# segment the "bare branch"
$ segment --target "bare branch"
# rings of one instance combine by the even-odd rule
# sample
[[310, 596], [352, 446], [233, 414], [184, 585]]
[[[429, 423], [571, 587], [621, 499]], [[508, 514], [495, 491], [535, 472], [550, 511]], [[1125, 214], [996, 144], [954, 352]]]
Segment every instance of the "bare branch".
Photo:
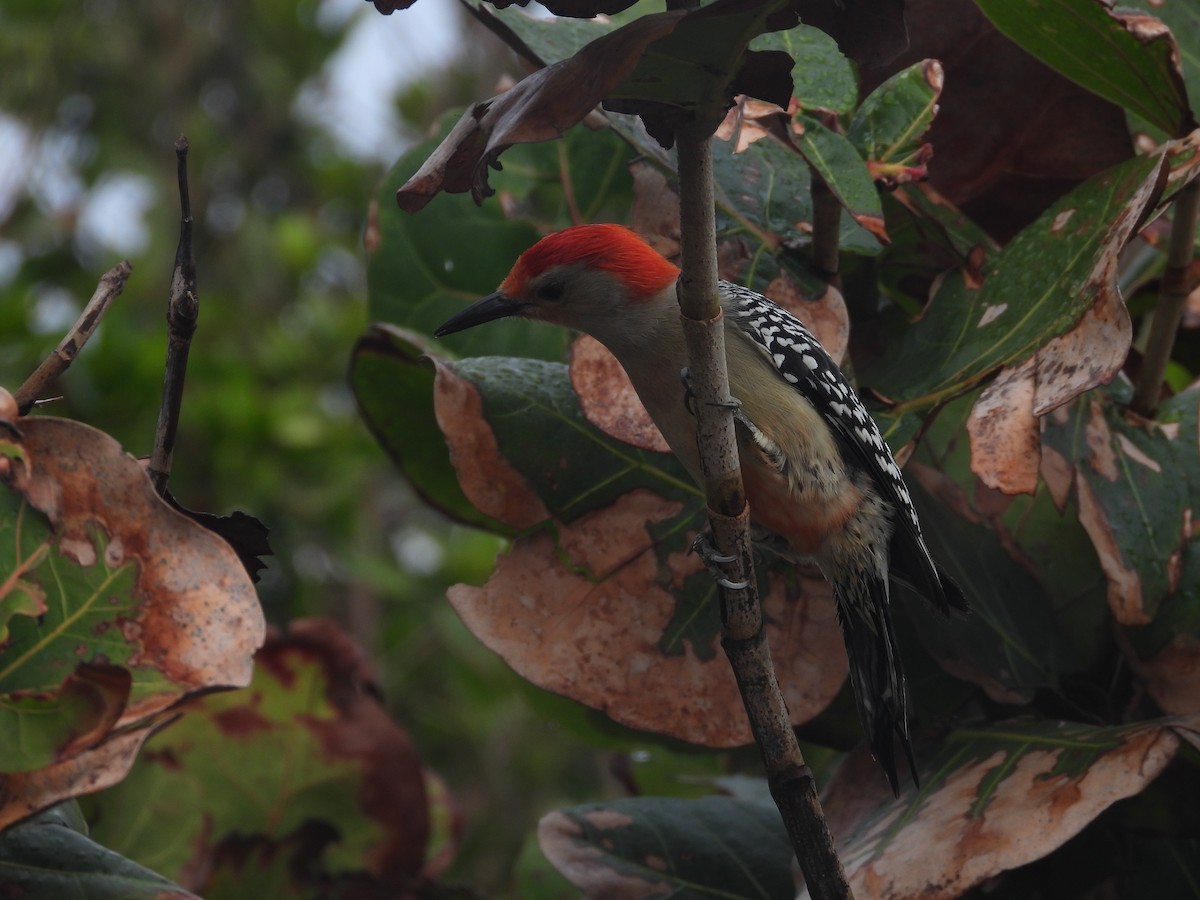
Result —
[[132, 269], [131, 263], [127, 260], [120, 263], [102, 276], [94, 293], [78, 319], [57, 347], [26, 380], [15, 393], [14, 397], [21, 415], [27, 414], [51, 384], [62, 375], [72, 363], [84, 345], [91, 337], [111, 303], [121, 294]]
[[724, 325], [718, 294], [711, 146], [709, 136], [681, 129], [676, 135], [680, 194], [682, 272], [678, 289], [684, 331], [687, 339], [692, 388], [696, 397], [697, 437], [705, 480], [713, 542], [720, 555], [735, 559], [724, 569], [727, 582], [747, 584], [742, 590], [721, 586], [722, 645], [731, 664], [755, 738], [763, 758], [771, 793], [780, 811], [812, 897], [818, 900], [852, 897], [846, 874], [839, 860], [819, 802], [814, 779], [801, 754], [771, 660], [754, 573], [749, 532], [749, 513], [742, 481], [724, 351]]
[[164, 387], [155, 436], [155, 442], [148, 469], [151, 480], [159, 495], [164, 495], [171, 470], [173, 451], [178, 425], [191, 339], [195, 331], [199, 310], [199, 299], [192, 239], [192, 220], [187, 175], [188, 141], [183, 135], [176, 142], [178, 184], [181, 207], [181, 226], [170, 290], [167, 318], [168, 324], [168, 341], [164, 377]]

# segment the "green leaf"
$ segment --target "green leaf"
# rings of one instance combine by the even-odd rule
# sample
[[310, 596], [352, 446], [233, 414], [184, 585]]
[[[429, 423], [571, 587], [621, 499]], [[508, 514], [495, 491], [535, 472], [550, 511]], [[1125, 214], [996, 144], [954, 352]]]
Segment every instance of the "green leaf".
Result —
[[665, 896], [791, 900], [794, 895], [791, 848], [776, 809], [723, 797], [683, 800], [647, 797], [578, 806], [548, 814], [539, 825], [539, 839], [544, 853], [569, 880], [596, 896]]
[[[538, 234], [529, 223], [506, 220], [498, 203], [477, 206], [465, 195], [440, 193], [417, 217], [398, 209], [394, 194], [439, 143], [432, 140], [409, 151], [393, 168], [378, 196], [378, 241], [368, 261], [369, 314], [373, 319], [431, 334], [440, 324], [469, 303], [495, 290], [519, 255], [537, 240]], [[495, 325], [486, 332], [469, 331], [447, 338], [444, 345], [458, 352], [499, 352], [559, 358], [566, 344], [563, 332], [540, 323], [512, 320]]]
[[1031, 700], [1036, 689], [1057, 686], [1059, 675], [1050, 597], [1036, 579], [1010, 557], [995, 531], [985, 525], [965, 518], [944, 501], [935, 503], [931, 496], [934, 489], [944, 495], [947, 488], [932, 475], [922, 478], [911, 469], [907, 478], [932, 554], [960, 584], [972, 609], [969, 617], [949, 619], [931, 610], [925, 601], [912, 598], [907, 591], [902, 591], [905, 609], [926, 648], [938, 660], [953, 666], [956, 675], [982, 685], [993, 697], [1011, 702]]
[[196, 896], [156, 873], [121, 856], [90, 839], [73, 803], [59, 805], [0, 835], [0, 883], [7, 895], [25, 900], [60, 900], [67, 897], [85, 897], [91, 900], [200, 900]]
[[864, 161], [850, 141], [844, 136], [827, 127], [814, 117], [802, 114], [797, 117], [804, 125], [804, 133], [795, 139], [803, 157], [825, 181], [855, 222], [877, 237], [884, 236], [883, 212], [878, 192]]
[[[713, 142], [713, 156], [719, 232], [724, 236], [740, 233], [755, 237], [764, 245], [759, 252], [772, 252], [781, 240], [794, 241], [811, 233], [812, 212], [810, 171], [804, 157], [771, 138], [752, 143], [743, 153], [734, 153], [732, 143]], [[866, 255], [878, 254], [881, 248], [879, 242], [850, 218], [849, 214], [843, 214], [840, 238], [843, 251]]]
[[[261, 842], [268, 857], [279, 851], [310, 878], [361, 870], [392, 878], [414, 876], [424, 858], [427, 823], [423, 774], [411, 742], [370, 693], [360, 651], [328, 620], [294, 622], [290, 634], [270, 639], [258, 655], [253, 684], [241, 691], [211, 695], [191, 704], [177, 722], [152, 737], [124, 782], [83, 800], [96, 840], [173, 877], [212, 877], [212, 869], [238, 865], [236, 854], [222, 855], [233, 841]], [[317, 825], [318, 840], [302, 837]]]
[[942, 68], [935, 60], [924, 60], [896, 73], [872, 91], [855, 113], [846, 135], [863, 159], [877, 165], [900, 166], [912, 164], [923, 145], [922, 139], [933, 121], [942, 87]]
[[434, 370], [425, 357], [428, 348], [416, 336], [385, 327], [377, 327], [356, 342], [351, 359], [349, 378], [362, 418], [379, 444], [384, 448], [418, 493], [426, 502], [457, 520], [503, 534], [510, 534], [510, 529], [478, 511], [463, 494], [436, 421], [433, 397]]
[[1096, 0], [976, 0], [978, 6], [1000, 31], [1032, 55], [1080, 85], [1146, 120], [1172, 137], [1181, 137], [1196, 126], [1181, 75], [1175, 62], [1176, 46], [1171, 33], [1147, 17], [1133, 18], [1114, 12]]
[[[517, 469], [554, 517], [567, 522], [608, 505], [633, 489], [646, 487], [669, 499], [682, 501], [690, 508], [700, 502], [700, 492], [672, 454], [641, 450], [606, 435], [586, 421], [564, 364], [517, 358], [486, 357], [447, 363], [449, 369], [474, 384], [483, 399], [483, 415], [493, 429], [502, 456]], [[539, 435], [539, 440], [531, 441], [529, 435]]]
[[1174, 590], [1190, 545], [1189, 521], [1200, 494], [1200, 456], [1197, 452], [1199, 429], [1197, 409], [1200, 387], [1172, 397], [1159, 412], [1160, 425], [1128, 421], [1121, 405], [1104, 393], [1093, 392], [1077, 400], [1066, 415], [1054, 416], [1044, 427], [1043, 442], [1063, 455], [1075, 467], [1077, 491], [1086, 489], [1093, 501], [1084, 520], [1110, 582], [1110, 597], [1117, 620], [1127, 624], [1145, 624], [1155, 616], [1162, 600]]
[[826, 109], [842, 114], [848, 113], [854, 109], [858, 101], [857, 82], [853, 66], [838, 48], [836, 41], [824, 32], [812, 26], [801, 25], [787, 31], [762, 34], [750, 43], [751, 50], [779, 50], [789, 53], [793, 59], [793, 93], [804, 109]]
[[[0, 493], [0, 546], [11, 551], [19, 540], [21, 563], [10, 557], [2, 563], [9, 572], [19, 568], [23, 579], [46, 598], [46, 609], [38, 619], [23, 616], [11, 621], [10, 639], [0, 657], [0, 695], [21, 691], [47, 692], [46, 702], [82, 662], [90, 661], [102, 649], [107, 664], [127, 667], [133, 675], [133, 694], [145, 696], [170, 687], [160, 669], [142, 660], [141, 647], [122, 638], [122, 624], [134, 618], [140, 601], [135, 592], [137, 564], [124, 558], [115, 568], [107, 563], [105, 551], [109, 539], [99, 531], [92, 533], [96, 561], [86, 565], [64, 550], [45, 517], [31, 508], [14, 492], [3, 488]], [[36, 707], [21, 703], [13, 708], [26, 727], [36, 729], [43, 719]]]
[[[503, 8], [480, 7], [478, 14], [497, 20], [514, 35], [545, 64], [550, 64], [573, 55], [591, 41], [615, 29], [617, 24], [597, 20], [567, 17], [535, 17], [516, 5]], [[508, 44], [514, 43], [501, 34]]]
[[1054, 205], [982, 266], [983, 287], [970, 286], [959, 271], [949, 273], [925, 313], [882, 358], [862, 371], [862, 383], [887, 387], [881, 392], [900, 401], [892, 416], [928, 407], [964, 391], [1000, 367], [1023, 361], [1054, 337], [1071, 330], [1094, 302], [1101, 286], [1115, 275], [1116, 257], [1140, 217], [1158, 194], [1163, 158], [1139, 156], [1088, 180]]
[[[732, 83], [743, 66], [747, 46], [763, 29], [768, 16], [786, 5], [785, 0], [719, 0], [689, 13], [672, 32], [649, 46], [634, 70], [605, 100], [606, 108], [643, 113], [649, 104], [650, 116], [654, 118], [654, 107], [664, 106], [683, 112], [678, 122], [693, 121], [710, 133], [723, 118], [729, 101]], [[761, 97], [763, 92], [742, 89]], [[648, 120], [651, 133], [657, 135], [657, 131]]]

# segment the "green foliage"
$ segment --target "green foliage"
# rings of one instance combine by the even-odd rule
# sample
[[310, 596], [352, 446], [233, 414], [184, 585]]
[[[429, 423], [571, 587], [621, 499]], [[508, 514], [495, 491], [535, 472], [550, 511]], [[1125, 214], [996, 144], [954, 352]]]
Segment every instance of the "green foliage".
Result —
[[[163, 298], [176, 229], [171, 143], [181, 130], [190, 138], [201, 304], [171, 487], [188, 507], [248, 510], [269, 523], [277, 556], [259, 592], [274, 623], [317, 612], [345, 620], [374, 667], [336, 629], [327, 656], [301, 644], [270, 645], [249, 689], [191, 701], [116, 787], [85, 801], [93, 837], [70, 807], [55, 807], [0, 836], [0, 881], [36, 896], [191, 896], [166, 878], [209, 896], [385, 896], [464, 884], [496, 896], [563, 897], [573, 883], [669, 890], [683, 896], [793, 896], [791, 855], [752, 753], [729, 751], [744, 725], [721, 657], [711, 585], [685, 552], [702, 510], [698, 492], [675, 461], [592, 419], [620, 396], [610, 380], [589, 388], [563, 364], [567, 335], [515, 320], [435, 341], [430, 332], [463, 304], [492, 291], [537, 235], [578, 222], [633, 220], [669, 248], [672, 196], [630, 176], [635, 158], [674, 184], [673, 158], [622, 115], [504, 151], [489, 203], [441, 194], [416, 217], [398, 211], [394, 194], [449, 133], [451, 116], [386, 174], [348, 157], [294, 114], [298, 86], [318, 73], [346, 36], [310, 3], [130, 4], [8, 3], [0, 13], [0, 50], [15, 75], [0, 82], [0, 109], [15, 115], [45, 157], [62, 154], [77, 196], [56, 207], [31, 170], [4, 227], [18, 260], [0, 285], [1, 370], [13, 388], [62, 337], [55, 303], [77, 309], [114, 253], [75, 227], [86, 198], [117, 171], [138, 175], [152, 193], [132, 281], [61, 385], [64, 398], [46, 411], [96, 424], [136, 453], [149, 448], [161, 380]], [[1195, 718], [1187, 686], [1200, 627], [1200, 569], [1194, 557], [1200, 356], [1182, 338], [1171, 376], [1178, 389], [1150, 422], [1130, 416], [1123, 362], [1154, 298], [1138, 296], [1131, 330], [1118, 288], [1151, 291], [1161, 271], [1162, 234], [1141, 249], [1136, 271], [1126, 248], [1195, 173], [1193, 150], [1140, 155], [1100, 173], [1063, 163], [1063, 194], [1002, 244], [949, 198], [916, 183], [935, 175], [952, 79], [926, 59], [860, 92], [857, 61], [811, 24], [760, 36], [770, 5], [723, 0], [640, 57], [612, 99], [637, 103], [651, 122], [718, 118], [745, 46], [790, 53], [796, 110], [739, 119], [748, 147], [714, 144], [723, 273], [757, 286], [811, 284], [814, 242], [837, 240], [853, 340], [848, 361], [894, 447], [920, 436], [908, 474], [929, 541], [971, 599], [973, 615], [947, 623], [896, 591], [923, 782], [893, 801], [862, 749], [821, 580], [791, 566], [764, 566], [770, 640], [804, 735], [854, 877], [900, 897], [932, 884], [1017, 898], [1032, 882], [1084, 893], [1064, 875], [1095, 846], [1120, 848], [1096, 877], [1132, 896], [1167, 896], [1196, 880], [1193, 797]], [[78, 778], [57, 768], [81, 744], [104, 751], [104, 737], [144, 739], [123, 716], [160, 678], [124, 641], [139, 601], [136, 566], [107, 565], [110, 531], [88, 532], [100, 562], [89, 566], [61, 552], [62, 534], [6, 488], [0, 501], [0, 778], [15, 792], [26, 775]], [[1183, 69], [1154, 25], [1085, 1], [978, 3], [1000, 30], [1033, 55], [1168, 137], [1192, 129], [1197, 28], [1179, 3], [1152, 8], [1174, 28]], [[617, 24], [536, 19], [508, 8], [490, 14], [546, 63], [564, 59]], [[814, 234], [814, 182], [842, 205], [836, 236]], [[428, 117], [444, 104], [440, 87], [419, 82], [397, 104]], [[0, 426], [0, 465], [24, 466], [21, 436]], [[83, 774], [120, 780], [125, 758], [82, 765]], [[965, 116], [967, 135], [988, 125], [987, 105]], [[1097, 339], [1087, 329], [1108, 314], [1118, 323]], [[967, 847], [964, 834], [988, 836], [989, 853]], [[1003, 393], [1025, 370], [1029, 396]], [[415, 794], [390, 794], [401, 771]], [[445, 106], [480, 98], [474, 84]], [[431, 832], [397, 834], [419, 819]]]

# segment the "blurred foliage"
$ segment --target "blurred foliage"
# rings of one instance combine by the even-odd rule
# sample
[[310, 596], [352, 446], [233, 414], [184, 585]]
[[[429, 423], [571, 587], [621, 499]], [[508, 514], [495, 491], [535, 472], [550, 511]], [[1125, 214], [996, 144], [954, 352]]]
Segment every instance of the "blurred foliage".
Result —
[[[361, 15], [400, 34], [406, 15], [379, 21], [361, 1], [9, 2], [0, 8], [0, 159], [0, 383], [13, 389], [57, 342], [106, 268], [128, 253], [135, 275], [42, 414], [79, 418], [115, 436], [134, 455], [149, 452], [161, 385], [165, 300], [178, 225], [173, 141], [189, 136], [201, 301], [171, 487], [182, 504], [219, 513], [243, 508], [270, 526], [275, 554], [258, 590], [273, 624], [319, 613], [339, 619], [371, 658], [373, 673], [347, 679], [366, 704], [377, 686], [427, 767], [438, 884], [493, 896], [560, 897], [570, 890], [535, 847], [535, 822], [553, 806], [641, 793], [697, 798], [719, 785], [740, 799], [703, 805], [652, 800], [617, 804], [644, 826], [667, 814], [673, 857], [694, 860], [693, 810], [719, 825], [730, 808], [758, 823], [762, 789], [723, 776], [760, 769], [753, 750], [717, 754], [633, 732], [518, 677], [463, 626], [443, 594], [455, 582], [481, 583], [491, 572], [501, 539], [443, 519], [403, 484], [360, 420], [346, 376], [351, 349], [372, 316], [428, 332], [451, 304], [487, 291], [536, 233], [579, 221], [628, 218], [642, 195], [625, 163], [640, 152], [669, 184], [671, 158], [619, 116], [601, 131], [575, 129], [561, 142], [513, 148], [493, 181], [501, 196], [482, 209], [443, 194], [418, 218], [401, 216], [389, 198], [434, 146], [390, 147], [384, 160], [355, 156], [341, 137], [316, 124], [310, 106]], [[1003, 499], [979, 485], [963, 430], [972, 408], [955, 400], [927, 434], [917, 462], [942, 476], [914, 487], [933, 540], [977, 598], [976, 617], [964, 628], [900, 617], [918, 723], [944, 741], [931, 794], [973, 759], [1009, 758], [980, 777], [979, 807], [956, 811], [953, 824], [1023, 790], [1032, 798], [1056, 776], [1082, 777], [1127, 740], [1174, 741], [1139, 683], [1155, 676], [1128, 668], [1150, 661], [1171, 674], [1171, 640], [1195, 633], [1198, 570], [1186, 553], [1178, 580], [1152, 586], [1152, 624], [1121, 629], [1111, 619], [1097, 553], [1069, 503], [1041, 484], [1033, 495]], [[798, 56], [797, 83], [842, 118], [803, 118], [808, 161], [832, 159], [823, 172], [873, 225], [886, 220], [890, 245], [843, 215], [844, 289], [865, 378], [894, 364], [883, 344], [923, 360], [889, 381], [925, 401], [892, 422], [896, 434], [913, 435], [929, 406], [1028, 356], [1079, 318], [1058, 322], [1043, 308], [1031, 338], [936, 396], [915, 379], [979, 310], [979, 277], [1012, 289], [995, 308], [1017, 307], [1029, 258], [1058, 272], [1038, 296], [1090, 305], [1078, 274], [1044, 251], [1065, 220], [1042, 207], [997, 217], [1013, 248], [1037, 247], [1000, 276], [996, 262], [1013, 262], [986, 233], [988, 197], [960, 195], [982, 214], [972, 222], [945, 198], [903, 182], [925, 176], [922, 136], [937, 102], [953, 111], [957, 81], [908, 58], [895, 61], [899, 80], [858, 85], [867, 98], [854, 118], [853, 66], [823, 33], [802, 26], [780, 43]], [[272, 765], [303, 745], [306, 765], [321, 751], [305, 728], [345, 713], [331, 693], [337, 678], [296, 665], [305, 675], [295, 698], [264, 675], [247, 691], [215, 697], [187, 725], [155, 736], [138, 771], [119, 789], [84, 802], [100, 836], [142, 863], [136, 839], [184, 839], [171, 803], [206, 789], [165, 787], [180, 756], [301, 800], [299, 807], [256, 809], [269, 824], [304, 821], [328, 770], [305, 770], [297, 788]], [[760, 287], [779, 272], [806, 278], [812, 234], [809, 167], [774, 138], [717, 159], [725, 266]], [[1193, 877], [1195, 834], [1193, 751], [1129, 804], [1114, 806], [1056, 854], [988, 885], [1007, 898], [1077, 865], [1082, 851], [1117, 843], [1133, 863], [1101, 874], [1147, 888]], [[362, 337], [353, 383], [373, 433], [442, 509], [470, 521], [433, 422], [429, 372], [413, 362], [423, 336]], [[393, 104], [407, 139], [450, 126], [441, 113], [489, 94], [498, 72], [521, 70], [494, 42], [466, 30], [461, 54], [399, 89]], [[205, 896], [272, 895], [295, 886], [295, 866], [335, 839], [297, 827], [272, 844], [230, 841]], [[1047, 430], [1047, 442], [1081, 473], [1100, 464], [1075, 438], [1091, 425], [1130, 459], [1194, 468], [1194, 440], [1177, 451], [1149, 445], [1119, 415], [1120, 398], [1095, 391]], [[802, 732], [821, 783], [862, 785], [864, 777], [852, 699], [845, 688]], [[73, 807], [32, 823], [8, 846], [43, 861], [71, 827], [70, 845], [91, 852]], [[1145, 158], [1125, 163], [1129, 189], [1104, 206], [1091, 225], [1140, 220], [1156, 184]], [[1181, 390], [1162, 424], [1194, 434], [1196, 349], [1183, 340], [1172, 377]], [[1084, 160], [1056, 179], [1071, 203], [1107, 197], [1103, 170], [1117, 160]], [[241, 752], [223, 729], [252, 719], [264, 697], [293, 719]], [[1150, 310], [1162, 259], [1151, 240], [1139, 274], [1119, 273], [1136, 313]], [[510, 322], [503, 350], [557, 358], [563, 335]], [[930, 139], [955, 162], [955, 124], [972, 140], [992, 107], [937, 118]], [[1006, 786], [1008, 768], [1042, 746], [1085, 755]], [[587, 863], [595, 850], [562, 824], [607, 806], [558, 812], [563, 846]], [[173, 844], [154, 864], [186, 884], [189, 848]], [[1129, 235], [1081, 233], [1080, 241], [1109, 262]], [[245, 822], [236, 792], [211, 797], [231, 835]], [[334, 867], [324, 896], [360, 896], [354, 872]], [[471, 333], [445, 343], [454, 352], [496, 352], [495, 340]], [[628, 853], [635, 857], [662, 832], [629, 829]], [[791, 895], [790, 871], [779, 861], [769, 871], [777, 894]], [[1027, 727], [994, 730], [1017, 711], [1038, 719]], [[812, 84], [811, 69], [833, 65], [837, 84]], [[1011, 84], [1028, 94], [1046, 75], [1025, 72]], [[555, 35], [508, 12], [502, 18], [532, 34]], [[1182, 543], [1174, 511], [1156, 532]], [[155, 821], [139, 821], [141, 795], [153, 795]], [[1001, 194], [1008, 183], [992, 169], [979, 182]], [[878, 202], [870, 177], [901, 187]], [[943, 313], [911, 322], [932, 296]], [[342, 772], [343, 793], [361, 790], [356, 773]], [[1101, 129], [1082, 124], [1073, 131], [1100, 144]], [[159, 880], [137, 870], [148, 892]], [[1087, 722], [1060, 729], [1057, 717]], [[104, 858], [120, 874], [128, 861]]]

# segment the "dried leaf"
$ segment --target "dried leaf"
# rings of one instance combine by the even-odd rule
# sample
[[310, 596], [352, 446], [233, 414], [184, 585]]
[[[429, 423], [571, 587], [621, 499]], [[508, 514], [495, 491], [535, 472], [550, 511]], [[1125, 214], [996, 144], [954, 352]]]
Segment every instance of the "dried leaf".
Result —
[[971, 443], [971, 468], [984, 484], [1009, 494], [1025, 493], [1032, 494], [1037, 486], [1041, 445], [1039, 425], [1032, 408], [1036, 388], [1034, 360], [1030, 359], [1015, 367], [1005, 368], [980, 396], [973, 408], [967, 425]]
[[1064, 723], [1013, 723], [951, 732], [935, 757], [922, 754], [929, 761], [920, 790], [910, 789], [896, 801], [864, 771], [874, 764], [860, 750], [842, 765], [826, 792], [824, 806], [855, 894], [883, 900], [917, 897], [950, 900], [1001, 872], [1032, 862], [1055, 850], [1116, 801], [1142, 791], [1176, 755], [1180, 740], [1171, 725], [1149, 723], [1126, 728], [1104, 728]]
[[439, 191], [462, 192], [470, 190], [477, 203], [494, 192], [487, 181], [487, 167], [496, 166], [499, 154], [514, 144], [556, 139], [584, 117], [634, 71], [648, 45], [672, 32], [685, 14], [682, 10], [646, 15], [585, 45], [577, 54], [531, 74], [500, 96], [472, 105], [440, 146], [396, 193], [398, 205], [410, 214], [424, 207]]
[[570, 364], [571, 384], [579, 398], [583, 414], [590, 423], [611, 437], [645, 450], [664, 453], [670, 452], [670, 448], [638, 397], [625, 371], [613, 355], [599, 342], [587, 335], [581, 335], [572, 346]]

